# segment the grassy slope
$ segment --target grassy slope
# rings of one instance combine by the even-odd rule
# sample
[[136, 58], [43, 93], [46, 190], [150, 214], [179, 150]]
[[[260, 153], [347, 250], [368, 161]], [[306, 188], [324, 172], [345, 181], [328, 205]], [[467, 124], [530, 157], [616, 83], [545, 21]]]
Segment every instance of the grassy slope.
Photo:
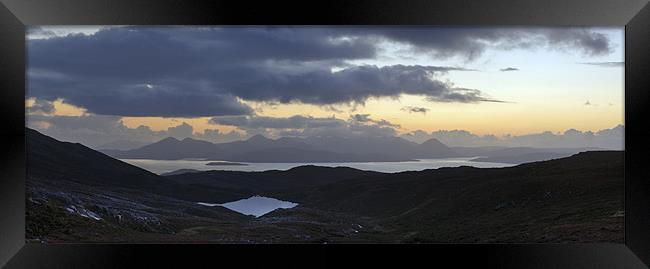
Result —
[[329, 185], [304, 194], [304, 205], [321, 209], [369, 216], [386, 225], [402, 240], [448, 242], [468, 241], [492, 242], [603, 241], [622, 241], [622, 217], [612, 217], [623, 208], [623, 152], [589, 152], [562, 159], [526, 164], [511, 168], [483, 169], [464, 167], [400, 173], [378, 177], [371, 177]]

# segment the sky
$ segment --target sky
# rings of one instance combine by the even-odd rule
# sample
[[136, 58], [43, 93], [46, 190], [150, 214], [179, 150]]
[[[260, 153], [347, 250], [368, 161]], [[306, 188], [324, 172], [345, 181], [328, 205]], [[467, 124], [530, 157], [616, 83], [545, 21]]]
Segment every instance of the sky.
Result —
[[79, 142], [95, 148], [130, 148], [171, 136], [179, 138], [189, 137], [216, 142], [242, 140], [258, 133], [273, 138], [285, 136], [399, 136], [419, 143], [431, 137], [455, 146], [497, 145], [621, 147], [624, 121], [624, 28], [408, 27], [314, 27], [223, 27], [33, 26], [27, 30], [27, 84], [26, 101], [27, 125], [60, 140]]

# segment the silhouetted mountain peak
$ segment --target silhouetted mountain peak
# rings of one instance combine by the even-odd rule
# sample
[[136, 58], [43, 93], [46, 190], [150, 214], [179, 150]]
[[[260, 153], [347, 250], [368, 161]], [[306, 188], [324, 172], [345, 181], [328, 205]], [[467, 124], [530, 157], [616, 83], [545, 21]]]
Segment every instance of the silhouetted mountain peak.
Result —
[[447, 146], [435, 138], [431, 138], [421, 143], [421, 145], [430, 145], [443, 146], [447, 147]]
[[302, 141], [298, 138], [292, 137], [281, 137], [276, 140], [276, 141], [281, 142], [299, 142]]
[[255, 135], [246, 140], [246, 141], [253, 142], [264, 142], [272, 140], [260, 134], [256, 134], [258, 135]]
[[181, 141], [173, 137], [168, 137], [166, 138], [165, 138], [157, 142], [158, 143], [166, 143], [175, 142], [179, 142]]
[[211, 142], [203, 140], [191, 138], [189, 137], [183, 139], [180, 141], [185, 142], [195, 142], [204, 143], [208, 143], [212, 144]]
[[225, 143], [212, 143], [207, 141], [190, 138], [186, 138], [180, 141], [175, 138], [170, 137], [163, 140], [137, 149], [125, 151], [104, 151], [112, 156], [120, 158], [163, 159], [204, 158], [216, 160], [223, 160], [245, 162], [275, 162], [282, 160], [286, 162], [323, 161], [329, 162], [342, 161], [398, 161], [411, 160], [417, 158], [441, 158], [459, 156], [455, 152], [435, 139], [426, 142], [421, 145], [398, 137], [373, 136], [367, 137], [354, 136], [349, 138], [337, 136], [297, 138], [289, 137], [273, 139], [257, 134], [245, 140]]

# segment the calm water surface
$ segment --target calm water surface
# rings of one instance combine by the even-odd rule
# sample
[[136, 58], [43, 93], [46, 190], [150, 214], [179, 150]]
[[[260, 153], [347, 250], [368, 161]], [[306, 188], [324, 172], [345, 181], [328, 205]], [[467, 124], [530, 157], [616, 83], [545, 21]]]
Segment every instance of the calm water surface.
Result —
[[292, 208], [299, 204], [266, 197], [258, 196], [254, 196], [249, 198], [227, 203], [221, 204], [216, 204], [201, 202], [197, 203], [200, 205], [212, 207], [213, 206], [222, 206], [229, 209], [240, 213], [246, 215], [252, 215], [256, 217], [259, 217], [277, 209], [282, 208]]
[[471, 161], [474, 157], [466, 157], [462, 158], [422, 159], [418, 161], [396, 162], [356, 162], [348, 163], [344, 162], [338, 163], [248, 163], [244, 166], [240, 165], [225, 165], [213, 166], [205, 165], [212, 161], [200, 160], [159, 160], [137, 159], [122, 159], [120, 160], [158, 174], [174, 171], [180, 169], [193, 169], [202, 171], [213, 170], [244, 171], [287, 170], [296, 167], [306, 165], [313, 165], [329, 167], [337, 167], [341, 166], [354, 168], [362, 170], [369, 170], [388, 173], [408, 171], [418, 171], [446, 167], [472, 166], [479, 168], [493, 168], [514, 166], [514, 164], [483, 162], [475, 162]]

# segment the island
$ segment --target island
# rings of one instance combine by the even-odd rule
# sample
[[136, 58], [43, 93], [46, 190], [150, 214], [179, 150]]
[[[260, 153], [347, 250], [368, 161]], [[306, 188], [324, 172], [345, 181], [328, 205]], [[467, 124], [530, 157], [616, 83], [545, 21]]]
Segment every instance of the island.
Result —
[[216, 162], [212, 162], [206, 163], [206, 165], [213, 166], [246, 166], [249, 164], [233, 162], [223, 161], [214, 161]]

